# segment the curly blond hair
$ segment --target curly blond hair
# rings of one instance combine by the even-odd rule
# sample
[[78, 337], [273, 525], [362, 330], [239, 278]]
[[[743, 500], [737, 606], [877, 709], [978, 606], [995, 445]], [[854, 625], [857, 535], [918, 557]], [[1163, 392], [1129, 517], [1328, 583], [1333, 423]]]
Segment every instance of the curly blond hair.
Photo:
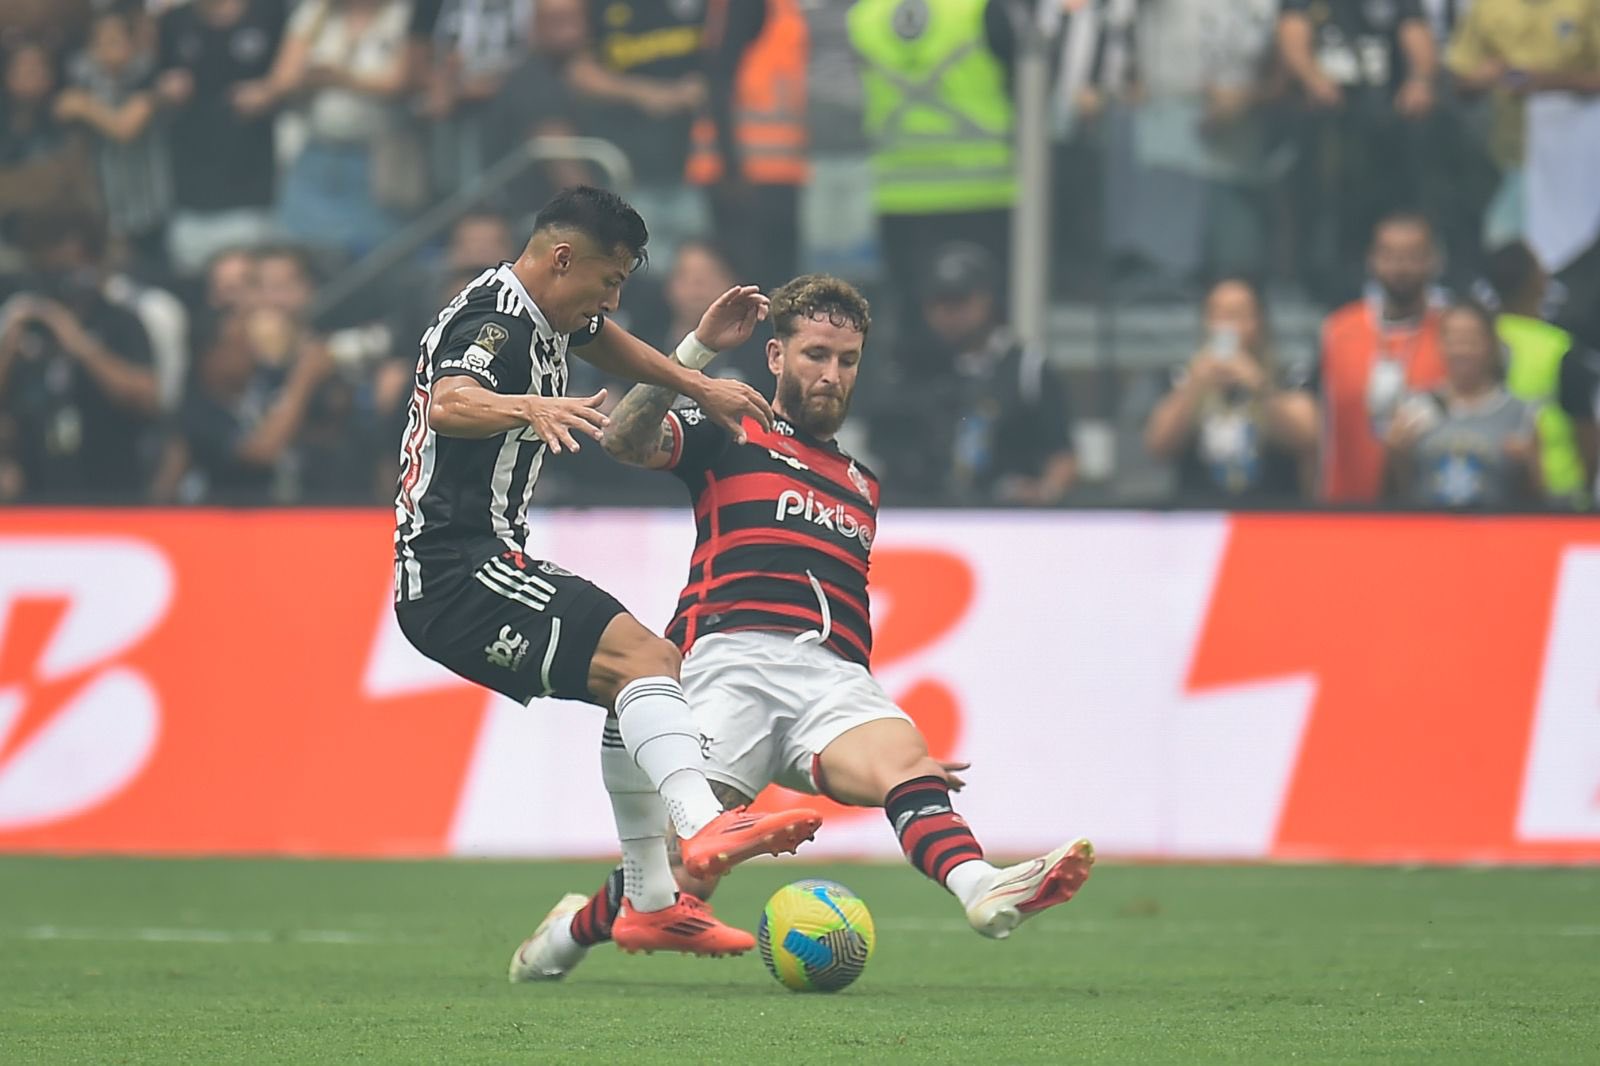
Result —
[[770, 315], [776, 336], [786, 338], [795, 334], [802, 320], [821, 316], [833, 325], [857, 330], [865, 337], [871, 324], [869, 303], [854, 286], [839, 278], [824, 274], [807, 274], [791, 280], [772, 293]]

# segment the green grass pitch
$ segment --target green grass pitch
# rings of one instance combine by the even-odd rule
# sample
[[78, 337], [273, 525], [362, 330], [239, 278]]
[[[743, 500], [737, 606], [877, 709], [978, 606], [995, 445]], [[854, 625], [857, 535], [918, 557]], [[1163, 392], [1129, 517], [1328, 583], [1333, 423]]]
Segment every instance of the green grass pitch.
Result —
[[786, 881], [815, 875], [838, 879], [862, 894], [878, 921], [878, 951], [860, 982], [837, 996], [793, 995], [773, 982], [755, 954], [722, 960], [627, 956], [601, 948], [564, 984], [511, 987], [504, 978], [509, 954], [561, 892], [597, 886], [604, 869], [594, 864], [77, 860], [0, 857], [0, 1063], [351, 1063], [606, 1062], [610, 1063], [1133, 1062], [1575, 1062], [1600, 1060], [1600, 870], [1424, 870], [1102, 864], [1078, 901], [1032, 921], [1006, 942], [986, 942], [966, 929], [954, 901], [905, 867], [762, 862], [735, 872], [715, 901], [722, 917], [752, 929], [767, 894]]

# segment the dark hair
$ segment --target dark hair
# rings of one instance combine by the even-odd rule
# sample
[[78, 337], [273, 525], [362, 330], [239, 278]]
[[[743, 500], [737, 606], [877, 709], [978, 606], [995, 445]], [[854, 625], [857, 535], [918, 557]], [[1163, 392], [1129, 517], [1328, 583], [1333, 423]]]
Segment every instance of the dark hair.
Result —
[[266, 259], [285, 259], [292, 262], [308, 285], [315, 287], [319, 282], [319, 272], [311, 254], [305, 248], [292, 244], [272, 244], [254, 247], [251, 251], [252, 258], [258, 265]]
[[510, 229], [510, 222], [505, 214], [489, 206], [479, 206], [464, 212], [456, 218], [451, 227], [451, 233], [458, 231], [463, 225], [478, 222], [487, 222]]
[[234, 310], [217, 310], [207, 309], [195, 315], [190, 324], [188, 334], [190, 349], [194, 357], [194, 364], [202, 361], [218, 347], [229, 330], [241, 324], [243, 320], [241, 312]]
[[686, 252], [698, 251], [717, 261], [729, 275], [736, 276], [740, 273], [736, 259], [727, 245], [713, 238], [699, 237], [691, 237], [679, 243], [674, 256], [674, 262], [681, 259]]
[[21, 215], [15, 225], [16, 243], [31, 255], [37, 255], [55, 248], [68, 241], [80, 241], [89, 256], [98, 261], [104, 254], [109, 239], [104, 221], [95, 213], [87, 209], [67, 206], [52, 208]]
[[635, 270], [647, 262], [645, 249], [649, 239], [647, 227], [638, 212], [619, 196], [607, 190], [585, 185], [566, 188], [558, 193], [541, 208], [535, 218], [534, 234], [549, 230], [568, 229], [581, 233], [607, 251], [620, 247], [626, 248], [633, 258]]
[[1503, 380], [1508, 370], [1510, 359], [1510, 351], [1499, 336], [1496, 325], [1497, 313], [1475, 300], [1458, 300], [1452, 302], [1443, 309], [1440, 317], [1441, 323], [1444, 316], [1457, 313], [1465, 313], [1475, 318], [1489, 340], [1494, 362], [1494, 373], [1498, 379]]
[[1401, 226], [1413, 226], [1422, 230], [1431, 245], [1435, 240], [1433, 224], [1425, 214], [1412, 210], [1398, 210], [1389, 213], [1380, 218], [1372, 232], [1372, 243], [1376, 245], [1379, 235], [1386, 229]]
[[800, 320], [821, 316], [835, 326], [853, 328], [866, 336], [871, 324], [869, 303], [855, 287], [842, 279], [827, 274], [808, 274], [791, 280], [772, 293], [770, 315], [776, 336], [786, 339], [797, 331]]
[[1443, 310], [1440, 316], [1455, 313], [1467, 313], [1476, 318], [1486, 334], [1493, 338], [1497, 336], [1495, 312], [1476, 300], [1457, 300], [1451, 302]]
[[1258, 314], [1262, 319], [1264, 327], [1266, 318], [1266, 303], [1261, 285], [1250, 277], [1238, 274], [1225, 274], [1212, 278], [1207, 285], [1202, 302], [1208, 304], [1217, 290], [1226, 285], [1237, 285], [1246, 289], [1254, 300]]
[[1267, 371], [1277, 371], [1277, 361], [1268, 309], [1262, 287], [1253, 279], [1245, 275], [1226, 274], [1214, 278], [1207, 286], [1202, 301], [1202, 317], [1218, 290], [1227, 285], [1242, 286], [1250, 295], [1254, 304], [1259, 327], [1259, 351], [1248, 353]]
[[104, 23], [113, 21], [119, 24], [124, 31], [133, 36], [137, 31], [137, 13], [126, 4], [116, 3], [93, 12], [89, 24], [91, 32]]
[[212, 253], [206, 260], [200, 272], [200, 277], [209, 279], [218, 265], [224, 261], [235, 258], [242, 258], [254, 263], [258, 249], [252, 246], [235, 244], [225, 247]]
[[1541, 273], [1542, 267], [1535, 253], [1523, 241], [1515, 240], [1492, 251], [1485, 266], [1484, 279], [1502, 307], [1517, 300], [1526, 290], [1528, 285]]

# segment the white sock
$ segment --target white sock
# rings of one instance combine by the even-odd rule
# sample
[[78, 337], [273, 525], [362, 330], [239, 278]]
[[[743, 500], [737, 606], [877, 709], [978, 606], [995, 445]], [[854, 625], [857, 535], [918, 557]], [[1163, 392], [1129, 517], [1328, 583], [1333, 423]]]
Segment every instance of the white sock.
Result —
[[578, 945], [571, 934], [571, 927], [574, 914], [567, 914], [562, 916], [548, 928], [551, 948], [558, 953], [562, 961], [566, 961], [587, 950], [582, 945]]
[[620, 725], [620, 737], [627, 750], [663, 800], [680, 837], [691, 837], [723, 811], [705, 777], [698, 733], [680, 683], [672, 677], [660, 676], [636, 679], [622, 688], [615, 700], [616, 717]]
[[950, 870], [946, 878], [945, 887], [962, 903], [963, 907], [971, 906], [987, 887], [998, 868], [984, 860], [974, 859], [960, 864]]
[[623, 745], [614, 720], [608, 718], [601, 751], [602, 776], [610, 798], [622, 853], [624, 876], [624, 894], [634, 910], [642, 912], [660, 910], [673, 905], [677, 889], [671, 870], [666, 841], [667, 814], [660, 795]]

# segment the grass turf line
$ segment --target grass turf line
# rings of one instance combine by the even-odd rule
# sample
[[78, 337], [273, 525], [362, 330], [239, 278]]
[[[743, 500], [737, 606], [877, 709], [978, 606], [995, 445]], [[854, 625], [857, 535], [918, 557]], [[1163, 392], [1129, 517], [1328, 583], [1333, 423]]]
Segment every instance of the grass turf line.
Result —
[[503, 977], [509, 954], [562, 892], [596, 887], [605, 870], [592, 864], [186, 861], [0, 858], [0, 1059], [8, 1063], [258, 1062], [263, 1063], [444, 1062], [944, 1062], [981, 1056], [988, 1062], [1590, 1061], [1600, 1040], [1600, 871], [1101, 866], [1079, 900], [1032, 922], [1001, 944], [966, 930], [958, 906], [940, 890], [902, 866], [825, 866], [798, 861], [752, 864], [730, 878], [714, 901], [720, 916], [751, 929], [766, 895], [787, 881], [814, 875], [838, 879], [863, 895], [879, 926], [878, 952], [858, 984], [837, 996], [795, 996], [771, 981], [756, 955], [724, 960], [626, 956], [600, 948], [563, 984], [510, 987]]

